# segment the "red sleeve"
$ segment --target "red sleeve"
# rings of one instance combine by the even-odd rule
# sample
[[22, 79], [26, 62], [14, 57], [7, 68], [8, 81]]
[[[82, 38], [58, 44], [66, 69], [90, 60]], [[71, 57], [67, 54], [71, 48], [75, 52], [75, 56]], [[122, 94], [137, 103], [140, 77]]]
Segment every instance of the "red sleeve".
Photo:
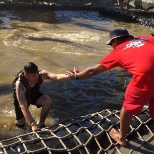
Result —
[[108, 69], [110, 69], [118, 66], [117, 58], [115, 57], [117, 57], [115, 51], [113, 50], [110, 54], [105, 57], [99, 64], [104, 66]]

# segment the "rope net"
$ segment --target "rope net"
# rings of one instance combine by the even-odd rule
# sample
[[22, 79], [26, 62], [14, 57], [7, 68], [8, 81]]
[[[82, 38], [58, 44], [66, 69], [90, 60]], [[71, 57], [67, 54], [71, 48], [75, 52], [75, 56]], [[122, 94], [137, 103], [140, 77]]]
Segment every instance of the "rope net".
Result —
[[129, 153], [133, 153], [137, 151], [141, 151], [141, 153], [152, 154], [154, 150], [154, 121], [149, 118], [148, 107], [145, 107], [141, 113], [141, 114], [137, 116], [133, 116], [133, 118], [128, 134], [126, 147], [121, 147], [114, 141], [110, 138], [109, 134], [109, 130], [113, 127], [119, 130], [120, 111], [107, 109], [102, 111], [91, 114], [74, 119], [69, 120], [49, 128], [44, 128], [40, 131], [36, 132], [32, 132], [18, 136], [14, 137], [10, 139], [0, 141], [0, 154], [12, 154], [16, 153], [25, 154], [33, 153], [46, 154], [60, 154], [58, 153], [65, 154], [108, 154], [113, 153], [120, 154], [124, 151]]

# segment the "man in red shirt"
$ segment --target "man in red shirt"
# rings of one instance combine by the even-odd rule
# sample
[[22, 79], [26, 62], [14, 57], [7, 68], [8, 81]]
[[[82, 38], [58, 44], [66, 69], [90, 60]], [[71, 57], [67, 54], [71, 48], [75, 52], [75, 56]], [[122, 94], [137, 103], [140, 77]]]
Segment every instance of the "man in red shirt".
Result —
[[110, 131], [110, 136], [121, 145], [124, 146], [126, 145], [126, 140], [128, 129], [131, 123], [133, 115], [136, 115], [140, 113], [143, 106], [149, 102], [149, 107], [150, 117], [154, 119], [154, 37], [150, 36], [143, 36], [135, 37], [130, 35], [126, 29], [116, 29], [111, 32], [109, 36], [110, 40], [105, 43], [108, 45], [112, 45], [113, 49], [110, 54], [105, 57], [100, 63], [92, 67], [90, 67], [80, 72], [76, 68], [71, 72], [66, 73], [73, 79], [82, 79], [89, 78], [110, 69], [118, 66], [122, 68], [131, 73], [133, 77], [131, 81], [127, 87], [123, 104], [120, 114], [120, 132], [113, 128]]

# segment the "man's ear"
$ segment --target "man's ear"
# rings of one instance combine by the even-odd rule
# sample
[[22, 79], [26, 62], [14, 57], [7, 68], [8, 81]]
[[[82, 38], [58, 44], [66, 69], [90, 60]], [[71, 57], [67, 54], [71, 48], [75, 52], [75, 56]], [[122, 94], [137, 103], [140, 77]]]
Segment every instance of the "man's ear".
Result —
[[117, 39], [118, 38], [115, 38], [111, 41], [115, 42]]
[[120, 39], [116, 38], [115, 37], [114, 42], [116, 42], [116, 46], [119, 45], [119, 40]]
[[27, 80], [28, 76], [24, 71], [24, 76]]

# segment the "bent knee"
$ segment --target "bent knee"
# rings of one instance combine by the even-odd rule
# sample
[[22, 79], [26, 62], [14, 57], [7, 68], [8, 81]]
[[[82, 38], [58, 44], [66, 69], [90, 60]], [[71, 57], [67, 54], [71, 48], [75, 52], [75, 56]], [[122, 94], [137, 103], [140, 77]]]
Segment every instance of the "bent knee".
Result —
[[43, 97], [42, 95], [40, 99], [39, 97], [39, 99], [36, 103], [37, 105], [46, 106], [50, 107], [50, 109], [53, 105], [52, 99], [48, 96], [47, 95], [43, 95]]
[[47, 100], [46, 99], [45, 105], [51, 108], [53, 105], [52, 99], [51, 98]]

